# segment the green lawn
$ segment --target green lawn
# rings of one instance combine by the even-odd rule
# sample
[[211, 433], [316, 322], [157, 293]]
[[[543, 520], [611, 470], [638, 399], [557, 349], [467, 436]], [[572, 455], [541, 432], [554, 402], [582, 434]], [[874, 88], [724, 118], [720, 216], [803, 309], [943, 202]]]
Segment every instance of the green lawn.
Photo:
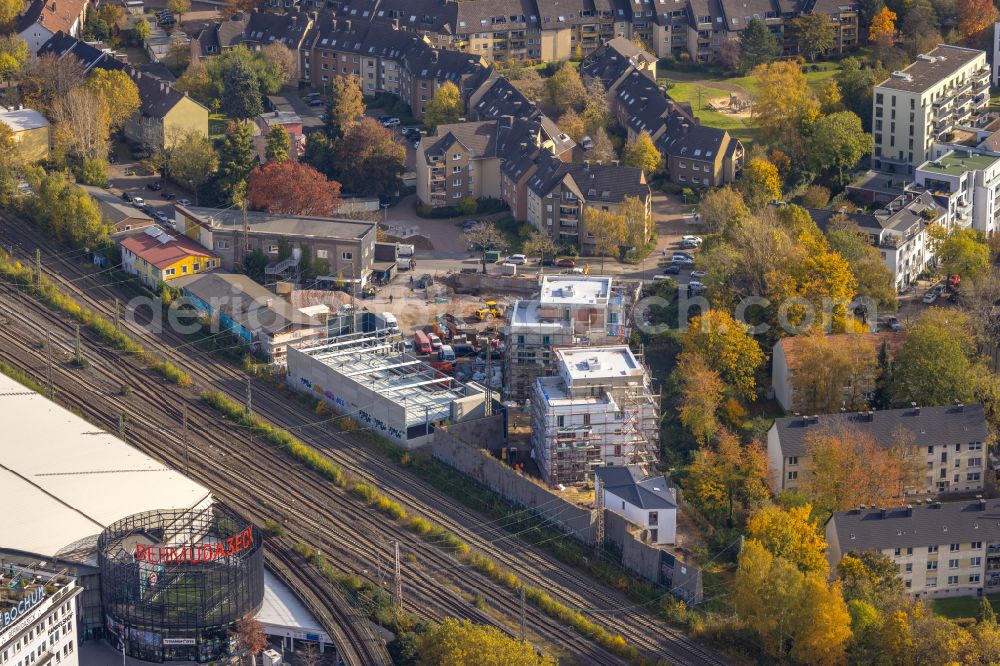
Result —
[[225, 115], [212, 113], [209, 117], [209, 125], [208, 129], [210, 139], [221, 139], [226, 136], [229, 120]]
[[[971, 618], [977, 617], [981, 599], [977, 597], [953, 597], [929, 600], [928, 602], [932, 610], [937, 614], [948, 619]], [[995, 611], [1000, 612], [1000, 594], [987, 596]]]

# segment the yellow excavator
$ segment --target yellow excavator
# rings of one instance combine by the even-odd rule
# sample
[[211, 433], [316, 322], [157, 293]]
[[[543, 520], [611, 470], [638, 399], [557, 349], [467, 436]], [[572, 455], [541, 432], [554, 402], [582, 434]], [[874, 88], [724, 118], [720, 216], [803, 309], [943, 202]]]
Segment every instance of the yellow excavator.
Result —
[[481, 321], [487, 321], [502, 316], [502, 311], [496, 301], [487, 301], [484, 306], [476, 311], [476, 316]]

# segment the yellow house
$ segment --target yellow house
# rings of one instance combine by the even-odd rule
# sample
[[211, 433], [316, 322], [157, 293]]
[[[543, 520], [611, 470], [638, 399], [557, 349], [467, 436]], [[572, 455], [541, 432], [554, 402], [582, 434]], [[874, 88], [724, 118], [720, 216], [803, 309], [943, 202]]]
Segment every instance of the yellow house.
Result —
[[27, 162], [35, 162], [48, 159], [50, 152], [50, 124], [43, 115], [32, 109], [21, 108], [0, 111], [0, 122], [10, 127], [13, 133], [21, 158]]
[[129, 69], [129, 74], [137, 86], [140, 98], [140, 109], [126, 124], [124, 131], [127, 138], [156, 149], [162, 149], [170, 146], [178, 137], [191, 130], [204, 137], [208, 136], [209, 110], [184, 93], [180, 92], [170, 84], [159, 80], [149, 75]]
[[158, 226], [152, 226], [120, 240], [123, 268], [127, 273], [138, 276], [145, 285], [151, 288], [158, 288], [162, 282], [189, 275], [208, 272], [219, 267], [220, 257], [183, 235], [174, 235]]

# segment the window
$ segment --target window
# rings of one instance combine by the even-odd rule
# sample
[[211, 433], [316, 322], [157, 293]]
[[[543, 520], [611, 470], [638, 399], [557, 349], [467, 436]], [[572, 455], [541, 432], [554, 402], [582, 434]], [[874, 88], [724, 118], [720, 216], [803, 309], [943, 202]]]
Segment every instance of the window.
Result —
[[957, 559], [949, 559], [949, 568], [953, 569], [958, 568], [959, 564], [959, 560]]
[[165, 271], [165, 275], [170, 276], [172, 276], [176, 274], [176, 270], [174, 268], [170, 268]]
[[982, 442], [971, 442], [968, 447], [970, 451], [975, 450], [981, 450], [982, 446]]
[[353, 259], [353, 252], [344, 251], [343, 253], [342, 251], [342, 259], [345, 261], [352, 261]]
[[938, 551], [938, 547], [939, 546], [936, 545], [932, 546], [928, 546], [927, 552], [930, 554], [937, 553]]
[[788, 458], [788, 465], [797, 465], [798, 463], [798, 457], [796, 456], [792, 456]]
[[557, 426], [562, 428], [565, 424], [565, 417], [561, 415], [557, 417]]
[[316, 258], [319, 259], [327, 259], [329, 254], [328, 250], [316, 250]]
[[649, 525], [651, 526], [658, 525], [658, 512], [652, 510], [649, 514]]
[[201, 266], [200, 262], [197, 262], [193, 264], [193, 268], [195, 272], [196, 272], [200, 271], [201, 267]]
[[217, 241], [216, 245], [217, 249], [229, 249], [230, 246], [228, 241], [223, 241], [219, 240], [221, 241]]
[[968, 458], [968, 467], [978, 467], [982, 465], [982, 458], [977, 457], [975, 458]]
[[978, 550], [982, 548], [982, 542], [977, 541], [973, 541], [975, 542], [972, 542], [970, 547], [974, 550]]
[[935, 578], [927, 578], [926, 581], [926, 586], [929, 587], [936, 587], [937, 585], [937, 579]]
[[929, 445], [927, 448], [927, 453], [929, 454], [933, 454], [934, 452], [934, 447], [933, 445]]
[[912, 547], [908, 547], [906, 550], [906, 554], [908, 555], [912, 555], [913, 553], [913, 549]]
[[272, 254], [277, 254], [279, 249], [277, 244], [272, 244], [267, 246], [267, 253]]
[[927, 570], [931, 571], [936, 570], [937, 570], [938, 566], [938, 562], [936, 561], [928, 561], [927, 564]]
[[980, 581], [980, 574], [973, 574], [969, 575], [969, 583], [979, 583]]
[[901, 549], [899, 548], [895, 548], [894, 551], [894, 556], [898, 557], [901, 553]]
[[982, 558], [980, 557], [974, 557], [970, 559], [970, 566], [976, 567], [981, 566]]
[[796, 480], [797, 478], [797, 471], [789, 471], [788, 474], [788, 480]]
[[905, 566], [905, 573], [912, 573], [913, 569], [913, 567], [912, 563], [907, 563]]
[[968, 473], [967, 476], [967, 481], [980, 481], [981, 475], [982, 474], [978, 472], [974, 472], [972, 473]]
[[658, 541], [658, 530], [656, 529], [651, 529], [650, 532], [650, 538], [653, 543], [654, 541], [654, 543]]
[[955, 451], [958, 452], [962, 451], [961, 450], [961, 443], [956, 443], [955, 447]]
[[950, 548], [949, 548], [951, 552], [955, 552], [959, 550], [960, 550], [960, 544], [956, 543], [952, 543], [954, 544], [950, 544]]
[[948, 579], [948, 583], [949, 585], [953, 585], [958, 584], [958, 576], [949, 576]]

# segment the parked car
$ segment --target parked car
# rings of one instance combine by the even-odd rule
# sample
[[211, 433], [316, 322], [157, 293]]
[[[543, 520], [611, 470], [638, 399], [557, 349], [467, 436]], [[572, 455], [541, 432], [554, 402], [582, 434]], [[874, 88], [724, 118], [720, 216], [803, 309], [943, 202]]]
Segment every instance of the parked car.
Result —
[[147, 184], [147, 189], [155, 192], [162, 190], [162, 183], [158, 182], [154, 182]]
[[897, 331], [902, 330], [903, 327], [902, 324], [896, 316], [891, 316], [887, 318], [886, 324], [889, 329], [893, 331]]
[[704, 284], [699, 281], [693, 280], [688, 283], [688, 288], [689, 292], [694, 293], [699, 293], [705, 290]]
[[591, 150], [594, 146], [594, 142], [590, 136], [584, 136], [581, 141], [581, 146], [586, 150]]
[[926, 304], [932, 304], [937, 300], [939, 293], [933, 289], [925, 293], [921, 301]]
[[427, 336], [430, 341], [432, 349], [435, 351], [439, 351], [443, 348], [443, 344], [439, 336], [432, 332], [428, 332]]
[[672, 258], [672, 263], [674, 264], [683, 266], [688, 265], [694, 265], [694, 259], [689, 255], [681, 253], [675, 253]]
[[526, 255], [522, 254], [515, 254], [507, 257], [506, 262], [517, 265], [522, 265], [527, 263], [527, 259]]
[[143, 198], [138, 196], [134, 196], [131, 201], [137, 207], [142, 208], [145, 206], [145, 202]]
[[463, 231], [469, 231], [475, 228], [479, 225], [479, 221], [472, 219], [468, 219], [463, 221], [462, 226]]
[[571, 258], [562, 258], [557, 261], [556, 264], [557, 267], [566, 268], [576, 268], [576, 261]]
[[416, 288], [424, 289], [432, 286], [434, 282], [432, 276], [429, 274], [424, 274], [416, 281]]
[[307, 103], [309, 106], [316, 107], [324, 105], [324, 100], [320, 98], [316, 98], [310, 99]]
[[121, 197], [124, 201], [129, 202], [133, 202], [133, 197], [128, 191], [122, 193]]
[[176, 197], [176, 195], [172, 193], [168, 192], [164, 192], [162, 195], [165, 200], [174, 200]]
[[477, 355], [477, 349], [471, 345], [467, 344], [453, 344], [452, 348], [456, 357], [460, 358], [467, 357], [473, 357]]
[[699, 247], [699, 244], [694, 241], [690, 240], [681, 240], [680, 247], [684, 249], [695, 249]]
[[[456, 359], [456, 353], [451, 345], [442, 345], [438, 353], [438, 357], [440, 361], [449, 362], [454, 362]], [[432, 343], [433, 345], [433, 338]]]
[[689, 241], [695, 243], [699, 246], [703, 243], [703, 238], [699, 236], [695, 235], [682, 235], [682, 241]]
[[381, 122], [386, 128], [393, 127], [398, 127], [401, 123], [400, 119], [395, 117], [391, 117]]
[[664, 275], [675, 275], [680, 274], [681, 270], [680, 266], [676, 265], [669, 265], [664, 271]]
[[377, 116], [377, 120], [382, 123], [384, 123], [390, 119], [392, 118], [392, 116], [383, 114], [384, 115], [381, 115]]
[[690, 277], [694, 279], [699, 279], [705, 277], [707, 274], [707, 272], [703, 270], [691, 270]]
[[190, 206], [192, 202], [189, 199], [185, 198], [181, 198], [175, 202], [179, 205], [186, 206]]

